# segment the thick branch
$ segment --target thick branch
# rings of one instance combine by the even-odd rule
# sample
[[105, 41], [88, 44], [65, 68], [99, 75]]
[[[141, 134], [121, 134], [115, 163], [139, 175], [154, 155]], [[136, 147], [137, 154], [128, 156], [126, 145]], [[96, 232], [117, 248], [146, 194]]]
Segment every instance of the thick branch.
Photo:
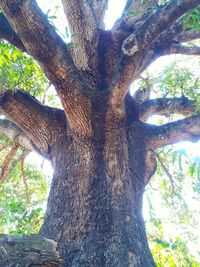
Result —
[[0, 235], [0, 267], [11, 266], [41, 266], [58, 267], [61, 263], [61, 259], [56, 249], [57, 244], [52, 240], [46, 239], [40, 236], [35, 235], [19, 237], [20, 236], [12, 236]]
[[5, 136], [11, 140], [32, 151], [36, 150], [38, 153], [38, 151], [32, 140], [17, 126], [13, 123], [9, 121], [0, 119], [0, 135], [1, 135]]
[[49, 145], [53, 143], [54, 135], [57, 130], [54, 129], [58, 127], [59, 132], [58, 122], [57, 124], [56, 118], [57, 114], [57, 110], [52, 108], [46, 107], [41, 104], [34, 98], [26, 92], [17, 90], [18, 91], [7, 91], [0, 94], [0, 109], [2, 113], [8, 117], [30, 138], [37, 148], [43, 155], [48, 156], [49, 152]]
[[63, 5], [66, 16], [69, 24], [72, 37], [72, 41], [75, 45], [72, 50], [73, 57], [75, 64], [79, 69], [86, 70], [90, 70], [91, 68], [90, 64], [91, 54], [93, 57], [96, 52], [98, 33], [97, 31], [98, 27], [98, 23], [95, 17], [94, 9], [91, 7], [95, 7], [89, 1], [85, 0], [80, 1], [76, 0], [62, 0]]
[[21, 40], [17, 34], [14, 31], [10, 25], [10, 24], [7, 19], [2, 12], [1, 14], [0, 12], [0, 38], [2, 38], [6, 40], [10, 43], [18, 48], [23, 51], [27, 51], [26, 50]]
[[145, 21], [141, 28], [127, 38], [124, 42], [122, 47], [123, 53], [129, 56], [133, 55], [142, 49], [146, 49], [153, 41], [157, 36], [167, 29], [180, 17], [194, 8], [199, 5], [199, 0], [171, 0], [164, 5], [159, 8], [152, 16]]
[[145, 121], [150, 117], [154, 115], [161, 115], [168, 116], [173, 113], [174, 114], [180, 114], [186, 117], [187, 116], [193, 115], [195, 112], [195, 104], [193, 100], [189, 100], [189, 99], [185, 97], [180, 97], [182, 98], [163, 98], [153, 99], [146, 101], [141, 105], [140, 109], [139, 118], [140, 120]]
[[179, 44], [172, 44], [165, 50], [165, 54], [176, 54], [193, 55], [200, 55], [200, 47], [196, 46], [187, 46]]
[[123, 13], [120, 19], [117, 20], [112, 30], [113, 32], [121, 30], [125, 31], [129, 31], [138, 28], [149, 16], [153, 12], [151, 8], [154, 5], [159, 1], [155, 0], [142, 1], [138, 0], [128, 0], [124, 8]]
[[147, 138], [147, 145], [151, 148], [157, 148], [176, 143], [182, 141], [186, 141], [197, 142], [200, 138], [200, 115], [195, 115], [184, 119], [169, 123], [162, 126], [149, 126], [149, 132]]
[[104, 18], [105, 12], [108, 6], [108, 0], [92, 0], [92, 3], [95, 14], [98, 27], [103, 28], [104, 28], [104, 20], [103, 22]]
[[189, 42], [200, 38], [200, 31], [190, 30], [188, 31], [184, 31], [180, 34], [178, 36], [177, 40], [182, 43], [185, 42]]
[[171, 0], [157, 9], [157, 10], [153, 15], [149, 17], [139, 29], [134, 32], [123, 42], [122, 49], [124, 56], [122, 56], [116, 71], [115, 77], [111, 86], [112, 93], [111, 98], [112, 106], [122, 102], [128, 90], [130, 85], [137, 76], [141, 73], [143, 62], [147, 63], [152, 62], [155, 57], [154, 49], [152, 52], [150, 47], [153, 42], [161, 33], [167, 29], [181, 16], [199, 4], [199, 0], [180, 0], [182, 1], [175, 0]]
[[[170, 54], [170, 49], [169, 51], [170, 46], [179, 45], [180, 45], [179, 40], [180, 33], [185, 33], [185, 31], [183, 25], [181, 21], [176, 22], [171, 28], [166, 30], [161, 34], [159, 36], [156, 40], [148, 49], [145, 55], [140, 62], [137, 73], [139, 75], [151, 64], [155, 61], [158, 57]], [[126, 63], [126, 68], [127, 70], [131, 70], [131, 66], [133, 69], [133, 61], [129, 59]], [[191, 54], [196, 52], [197, 54], [198, 50], [188, 51], [183, 49], [181, 53]], [[191, 39], [188, 37], [187, 41], [192, 41], [194, 36], [190, 35]]]
[[49, 22], [38, 6], [35, 0], [30, 1], [28, 0], [2, 0], [0, 3], [4, 13], [8, 19], [13, 28], [19, 36], [29, 54], [39, 61], [40, 64], [45, 73], [55, 87], [59, 95], [68, 118], [71, 128], [75, 131], [85, 134], [91, 134], [91, 125], [89, 112], [90, 110], [89, 100], [83, 96], [83, 91], [89, 91], [89, 87], [85, 84], [73, 62], [67, 46]]
[[[153, 13], [153, 9], [151, 7], [156, 4], [157, 0], [150, 0], [146, 1], [136, 0], [131, 0], [127, 2], [122, 15], [120, 19], [117, 20], [114, 26], [110, 32], [105, 32], [106, 38], [102, 41], [104, 45], [105, 49], [104, 55], [105, 53], [103, 64], [105, 69], [106, 81], [106, 86], [110, 85], [111, 81], [113, 80], [114, 72], [120, 60], [122, 52], [121, 49], [123, 41], [134, 31], [141, 27], [146, 19]], [[127, 71], [124, 72], [127, 73]]]
[[10, 1], [12, 0], [2, 0], [0, 4], [2, 8], [4, 13], [8, 19], [12, 27], [18, 35], [22, 41], [28, 53], [32, 56], [39, 61], [45, 72], [49, 77], [50, 79], [54, 81], [55, 77], [60, 80], [67, 79], [74, 83], [74, 91], [77, 85], [77, 90], [80, 90], [80, 86], [75, 80], [77, 77], [77, 73], [71, 57], [69, 53], [66, 45], [59, 35], [55, 31], [55, 29], [51, 26], [46, 17], [42, 12], [38, 6], [35, 0], [31, 1], [25, 0], [22, 1], [18, 0]]

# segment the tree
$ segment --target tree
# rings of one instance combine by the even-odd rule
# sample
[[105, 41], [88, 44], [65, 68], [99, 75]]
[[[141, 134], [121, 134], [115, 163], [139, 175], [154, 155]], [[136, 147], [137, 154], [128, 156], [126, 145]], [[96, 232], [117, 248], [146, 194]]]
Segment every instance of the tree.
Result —
[[[64, 266], [155, 266], [148, 246], [142, 214], [142, 201], [145, 188], [156, 170], [156, 149], [184, 140], [196, 141], [200, 139], [200, 115], [196, 112], [194, 101], [183, 96], [181, 97], [149, 99], [149, 93], [147, 89], [139, 91], [139, 98], [132, 98], [129, 93], [130, 86], [152, 62], [160, 56], [172, 54], [200, 55], [200, 47], [181, 44], [200, 38], [200, 31], [198, 24], [199, 0], [170, 0], [160, 4], [157, 0], [139, 1], [127, 0], [122, 16], [110, 31], [104, 30], [103, 20], [108, 0], [89, 1], [62, 0], [72, 39], [71, 43], [66, 44], [40, 9], [35, 0], [1, 0], [0, 5], [2, 9], [0, 31], [0, 36], [36, 60], [49, 81], [53, 84], [62, 104], [63, 110], [49, 107], [42, 104], [30, 94], [17, 88], [13, 91], [5, 89], [0, 96], [0, 110], [9, 120], [1, 120], [0, 133], [18, 143], [12, 149], [12, 153], [16, 152], [18, 144], [30, 150], [34, 150], [50, 160], [54, 169], [54, 174], [43, 224], [40, 230], [40, 235], [56, 241]], [[159, 126], [146, 123], [147, 119], [155, 114], [168, 116], [172, 111], [186, 118]]]

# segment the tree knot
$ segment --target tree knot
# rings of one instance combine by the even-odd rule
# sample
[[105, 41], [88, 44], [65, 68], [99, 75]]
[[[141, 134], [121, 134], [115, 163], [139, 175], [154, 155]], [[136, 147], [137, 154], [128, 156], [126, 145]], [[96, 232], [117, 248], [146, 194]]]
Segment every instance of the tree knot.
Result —
[[135, 34], [131, 34], [127, 39], [125, 39], [122, 45], [122, 48], [123, 54], [130, 56], [134, 55], [139, 49], [138, 41], [136, 36]]

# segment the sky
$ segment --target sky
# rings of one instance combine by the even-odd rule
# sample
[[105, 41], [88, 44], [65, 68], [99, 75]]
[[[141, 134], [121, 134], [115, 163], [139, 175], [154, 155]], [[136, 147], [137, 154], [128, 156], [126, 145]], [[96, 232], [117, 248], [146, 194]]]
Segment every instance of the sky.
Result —
[[[59, 18], [55, 23], [63, 34], [65, 34], [65, 30], [63, 28], [67, 27], [66, 26], [65, 22], [64, 24], [65, 18], [65, 16], [63, 11], [61, 7], [61, 1], [59, 0], [48, 0], [50, 1], [44, 0], [37, 0], [38, 3], [43, 10], [45, 12], [46, 12], [51, 9], [51, 10], [49, 14], [55, 14], [55, 8], [56, 6], [58, 16]], [[124, 0], [110, 0], [109, 2], [107, 11], [105, 15], [105, 21], [106, 29], [111, 29], [114, 23], [121, 15], [124, 6], [126, 1]]]

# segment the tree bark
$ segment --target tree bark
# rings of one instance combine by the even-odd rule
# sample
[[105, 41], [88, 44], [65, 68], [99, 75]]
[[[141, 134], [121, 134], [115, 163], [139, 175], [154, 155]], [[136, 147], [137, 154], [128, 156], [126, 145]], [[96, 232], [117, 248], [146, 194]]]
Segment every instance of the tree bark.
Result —
[[[3, 24], [0, 28], [0, 36], [27, 53], [36, 59], [55, 89], [61, 101], [64, 111], [45, 107], [24, 92], [8, 92], [0, 94], [0, 111], [12, 120], [12, 124], [2, 125], [0, 130], [19, 141], [25, 136], [27, 141], [44, 156], [50, 159], [54, 168], [54, 174], [44, 222], [41, 231], [42, 235], [56, 241], [63, 260], [62, 266], [77, 267], [151, 267], [155, 265], [148, 246], [142, 212], [142, 202], [145, 186], [156, 170], [156, 159], [154, 149], [182, 140], [200, 140], [199, 114], [182, 120], [161, 126], [152, 126], [139, 121], [155, 113], [165, 114], [173, 111], [185, 115], [194, 111], [193, 103], [176, 99], [176, 103], [169, 101], [148, 100], [142, 105], [126, 102], [127, 94], [132, 82], [159, 56], [171, 53], [199, 54], [199, 48], [172, 44], [174, 40], [194, 39], [197, 35], [187, 34], [178, 19], [199, 5], [199, 0], [171, 0], [152, 11], [152, 4], [156, 4], [158, 0], [142, 1], [128, 0], [121, 19], [116, 23], [112, 31], [103, 31], [102, 26], [102, 19], [108, 0], [92, 1], [62, 0], [75, 46], [70, 48], [56, 32], [38, 6], [36, 0], [0, 0], [0, 6], [4, 13], [0, 18]], [[140, 11], [137, 16], [129, 16], [132, 9]], [[16, 131], [21, 134], [16, 137]]]
[[146, 182], [151, 177], [155, 170], [155, 160], [147, 161], [150, 152], [146, 150], [143, 124], [133, 123], [132, 127], [127, 127], [127, 120], [116, 117], [109, 107], [102, 114], [102, 108], [105, 102], [93, 104], [92, 118], [93, 126], [93, 137], [82, 137], [77, 135], [69, 130], [60, 137], [52, 152], [52, 159], [54, 167], [54, 174], [44, 222], [41, 231], [42, 235], [57, 241], [64, 262], [63, 266], [78, 267], [91, 266], [128, 267], [150, 267], [155, 265], [148, 246], [142, 212], [142, 200]]
[[56, 267], [60, 266], [61, 262], [61, 258], [56, 250], [57, 244], [53, 240], [49, 240], [37, 235], [25, 236], [19, 237], [21, 236], [12, 236], [0, 235], [0, 267], [10, 267], [19, 266], [28, 267], [32, 266], [51, 267]]

